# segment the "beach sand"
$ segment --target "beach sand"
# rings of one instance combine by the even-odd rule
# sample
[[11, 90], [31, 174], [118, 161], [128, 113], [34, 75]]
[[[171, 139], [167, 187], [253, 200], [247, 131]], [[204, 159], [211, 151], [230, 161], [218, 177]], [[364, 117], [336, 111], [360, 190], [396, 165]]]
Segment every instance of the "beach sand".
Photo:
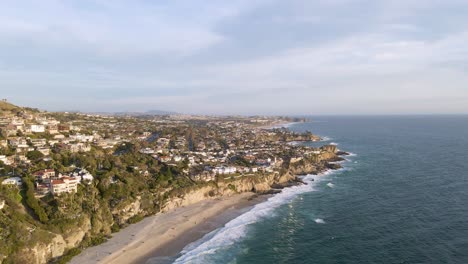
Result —
[[72, 259], [71, 264], [92, 263], [112, 264], [145, 263], [149, 258], [156, 257], [175, 256], [188, 244], [199, 239], [204, 235], [222, 226], [229, 221], [251, 208], [253, 205], [266, 199], [268, 197], [257, 197], [252, 193], [243, 193], [228, 197], [210, 199], [188, 206], [182, 207], [166, 213], [163, 213], [148, 217], [137, 223], [129, 226], [116, 233], [106, 242], [100, 245], [86, 249], [80, 254]]

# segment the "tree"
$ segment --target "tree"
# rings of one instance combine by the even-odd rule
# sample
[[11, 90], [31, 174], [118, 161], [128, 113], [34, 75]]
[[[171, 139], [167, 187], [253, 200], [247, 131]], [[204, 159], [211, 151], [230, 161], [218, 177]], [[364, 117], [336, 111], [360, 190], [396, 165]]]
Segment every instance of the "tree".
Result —
[[27, 158], [33, 161], [36, 161], [43, 158], [44, 156], [40, 151], [34, 150], [35, 151], [30, 151], [26, 154]]
[[25, 189], [26, 203], [33, 211], [35, 215], [36, 215], [40, 222], [45, 223], [47, 223], [49, 219], [44, 209], [39, 203], [39, 201], [35, 198], [34, 191], [34, 185], [31, 180], [27, 177], [25, 177], [24, 179], [23, 177]]

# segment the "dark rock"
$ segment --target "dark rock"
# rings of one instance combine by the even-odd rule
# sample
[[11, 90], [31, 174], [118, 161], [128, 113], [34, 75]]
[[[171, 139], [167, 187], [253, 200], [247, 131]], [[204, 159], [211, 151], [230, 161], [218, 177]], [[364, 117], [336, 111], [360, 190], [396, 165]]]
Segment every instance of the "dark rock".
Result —
[[328, 163], [326, 164], [327, 168], [334, 170], [340, 169], [342, 168], [341, 164], [335, 163]]

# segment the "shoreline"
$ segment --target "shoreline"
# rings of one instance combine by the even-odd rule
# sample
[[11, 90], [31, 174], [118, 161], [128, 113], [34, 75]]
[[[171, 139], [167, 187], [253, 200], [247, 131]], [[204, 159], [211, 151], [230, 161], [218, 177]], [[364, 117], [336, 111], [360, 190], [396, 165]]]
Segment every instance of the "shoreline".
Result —
[[259, 196], [250, 192], [248, 193], [242, 193], [231, 196], [205, 200], [191, 205], [175, 209], [166, 213], [160, 213], [145, 218], [140, 222], [130, 225], [118, 232], [113, 234], [109, 240], [102, 244], [85, 249], [69, 262], [73, 264], [86, 263], [118, 264], [121, 263], [146, 263], [149, 259], [156, 258], [166, 258], [175, 257], [187, 245], [198, 240], [210, 232], [225, 225], [226, 223], [247, 211], [256, 204], [266, 200], [269, 196], [263, 195]]

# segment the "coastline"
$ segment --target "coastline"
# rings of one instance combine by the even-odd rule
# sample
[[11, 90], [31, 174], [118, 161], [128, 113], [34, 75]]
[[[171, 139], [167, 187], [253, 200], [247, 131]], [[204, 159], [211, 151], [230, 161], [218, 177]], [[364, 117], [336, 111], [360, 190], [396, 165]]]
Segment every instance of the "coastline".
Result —
[[137, 223], [129, 226], [116, 233], [107, 241], [103, 244], [88, 248], [71, 260], [71, 264], [88, 263], [116, 264], [123, 263], [145, 263], [149, 259], [157, 257], [168, 257], [177, 255], [186, 245], [201, 238], [206, 234], [222, 226], [231, 220], [249, 210], [252, 206], [265, 200], [268, 196], [259, 196], [253, 193], [241, 193], [232, 196], [206, 200], [187, 206], [175, 209], [166, 213], [161, 213], [148, 217]]

